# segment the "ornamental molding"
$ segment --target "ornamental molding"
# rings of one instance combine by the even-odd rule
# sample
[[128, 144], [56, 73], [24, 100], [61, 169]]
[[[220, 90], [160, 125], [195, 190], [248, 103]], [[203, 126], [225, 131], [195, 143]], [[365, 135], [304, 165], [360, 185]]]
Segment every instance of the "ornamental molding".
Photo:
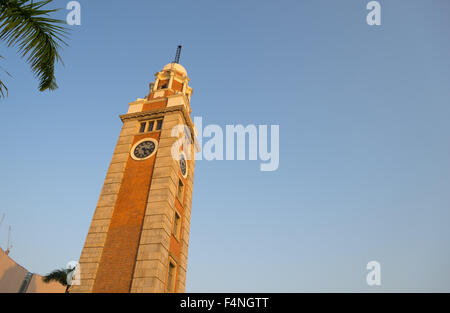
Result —
[[200, 151], [200, 147], [198, 141], [196, 137], [196, 132], [194, 128], [195, 127], [189, 114], [186, 109], [185, 105], [178, 105], [174, 106], [156, 109], [151, 110], [120, 115], [120, 119], [124, 122], [127, 120], [133, 120], [147, 118], [156, 118], [163, 117], [166, 113], [180, 112], [182, 115], [191, 133], [193, 140], [195, 151]]

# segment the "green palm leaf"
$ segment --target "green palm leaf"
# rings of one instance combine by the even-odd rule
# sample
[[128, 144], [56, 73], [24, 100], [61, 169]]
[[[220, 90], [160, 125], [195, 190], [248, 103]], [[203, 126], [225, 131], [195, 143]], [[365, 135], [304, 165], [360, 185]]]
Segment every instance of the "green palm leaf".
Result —
[[[32, 71], [39, 81], [39, 91], [52, 90], [57, 88], [55, 76], [55, 63], [62, 62], [59, 52], [61, 45], [67, 45], [64, 40], [68, 33], [67, 28], [61, 25], [66, 21], [50, 18], [47, 16], [59, 10], [57, 9], [46, 10], [42, 8], [51, 2], [51, 0], [46, 0], [35, 2], [27, 0], [0, 0], [0, 40], [4, 40], [9, 47], [13, 46], [18, 48], [19, 54], [27, 60], [31, 67]], [[0, 89], [2, 94], [6, 87], [0, 80]]]
[[66, 287], [65, 293], [66, 291], [66, 294], [69, 290], [70, 286], [67, 280], [68, 276], [71, 272], [75, 270], [75, 268], [71, 269], [58, 269], [53, 271], [42, 278], [42, 279], [45, 283], [49, 283], [53, 281], [57, 282]]
[[55, 270], [43, 277], [43, 281], [46, 283], [53, 281], [57, 282], [63, 285], [63, 286], [67, 286], [67, 277], [69, 273], [73, 271], [73, 269], [59, 269]]
[[[0, 80], [0, 98], [3, 97], [7, 96], [8, 92], [8, 89], [1, 79]], [[9, 76], [11, 76], [7, 71], [0, 66], [0, 70], [4, 72]], [[0, 59], [4, 59], [4, 57], [0, 56]]]

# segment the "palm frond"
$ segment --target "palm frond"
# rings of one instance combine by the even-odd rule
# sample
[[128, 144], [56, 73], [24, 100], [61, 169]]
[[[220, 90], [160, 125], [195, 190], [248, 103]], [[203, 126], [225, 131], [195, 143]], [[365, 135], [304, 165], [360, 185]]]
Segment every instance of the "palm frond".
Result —
[[9, 47], [16, 46], [20, 55], [25, 58], [30, 65], [33, 72], [39, 81], [39, 90], [43, 91], [48, 89], [53, 90], [57, 88], [55, 76], [55, 63], [62, 62], [59, 52], [61, 45], [67, 45], [63, 38], [67, 38], [68, 32], [67, 28], [59, 24], [65, 24], [65, 21], [47, 17], [49, 14], [58, 11], [58, 9], [43, 9], [43, 6], [48, 4], [53, 0], [44, 0], [35, 2], [27, 0], [0, 0], [0, 40], [4, 40]]
[[[4, 97], [8, 95], [8, 89], [6, 85], [5, 85], [1, 79], [0, 80], [0, 97]], [[7, 71], [0, 66], [0, 70], [4, 72], [9, 76], [11, 76]], [[4, 57], [2, 56], [0, 56], [0, 59], [4, 59]]]
[[6, 86], [3, 82], [3, 81], [0, 80], [0, 93], [1, 97], [4, 97], [8, 95], [8, 88]]
[[43, 281], [46, 283], [48, 283], [52, 281], [58, 282], [64, 286], [67, 286], [67, 275], [73, 270], [67, 269], [58, 269], [56, 270], [55, 270], [43, 277]]

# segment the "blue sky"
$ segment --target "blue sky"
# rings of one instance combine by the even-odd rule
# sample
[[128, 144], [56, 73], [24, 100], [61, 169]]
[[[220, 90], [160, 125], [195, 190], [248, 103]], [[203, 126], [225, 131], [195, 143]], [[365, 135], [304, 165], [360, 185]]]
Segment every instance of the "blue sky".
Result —
[[[449, 2], [417, 0], [381, 1], [382, 26], [366, 25], [366, 0], [342, 1], [304, 1], [140, 1], [126, 2], [104, 1], [82, 1], [82, 26], [72, 26], [70, 44], [62, 53], [65, 65], [57, 68], [58, 91], [40, 93], [27, 64], [1, 42], [1, 64], [13, 77], [2, 76], [9, 88], [9, 97], [0, 101], [0, 176], [0, 214], [7, 213], [0, 231], [0, 244], [4, 249], [7, 239], [7, 225], [12, 225], [13, 248], [10, 256], [31, 271], [45, 273], [79, 257], [121, 126], [119, 115], [126, 112], [129, 102], [146, 95], [154, 74], [173, 59], [177, 44], [183, 44], [181, 62], [188, 71], [194, 91], [191, 104], [194, 116], [202, 116], [204, 124], [275, 124], [280, 125], [280, 166], [276, 172], [260, 172], [258, 161], [198, 161], [196, 165], [187, 280], [188, 292], [401, 291], [450, 291], [450, 164], [450, 79]], [[373, 259], [381, 263], [382, 286], [370, 288], [366, 283], [366, 264]], [[56, 1], [55, 6], [65, 8], [67, 1]], [[67, 10], [56, 15], [64, 20]]]

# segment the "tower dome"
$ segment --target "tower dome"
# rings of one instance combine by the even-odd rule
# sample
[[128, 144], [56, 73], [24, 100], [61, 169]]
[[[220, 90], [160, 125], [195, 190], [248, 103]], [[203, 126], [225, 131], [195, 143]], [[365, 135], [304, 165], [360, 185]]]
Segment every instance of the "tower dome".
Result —
[[183, 66], [178, 63], [176, 63], [172, 62], [164, 66], [163, 71], [168, 70], [174, 70], [183, 73], [185, 75], [187, 75], [187, 71], [186, 70]]

